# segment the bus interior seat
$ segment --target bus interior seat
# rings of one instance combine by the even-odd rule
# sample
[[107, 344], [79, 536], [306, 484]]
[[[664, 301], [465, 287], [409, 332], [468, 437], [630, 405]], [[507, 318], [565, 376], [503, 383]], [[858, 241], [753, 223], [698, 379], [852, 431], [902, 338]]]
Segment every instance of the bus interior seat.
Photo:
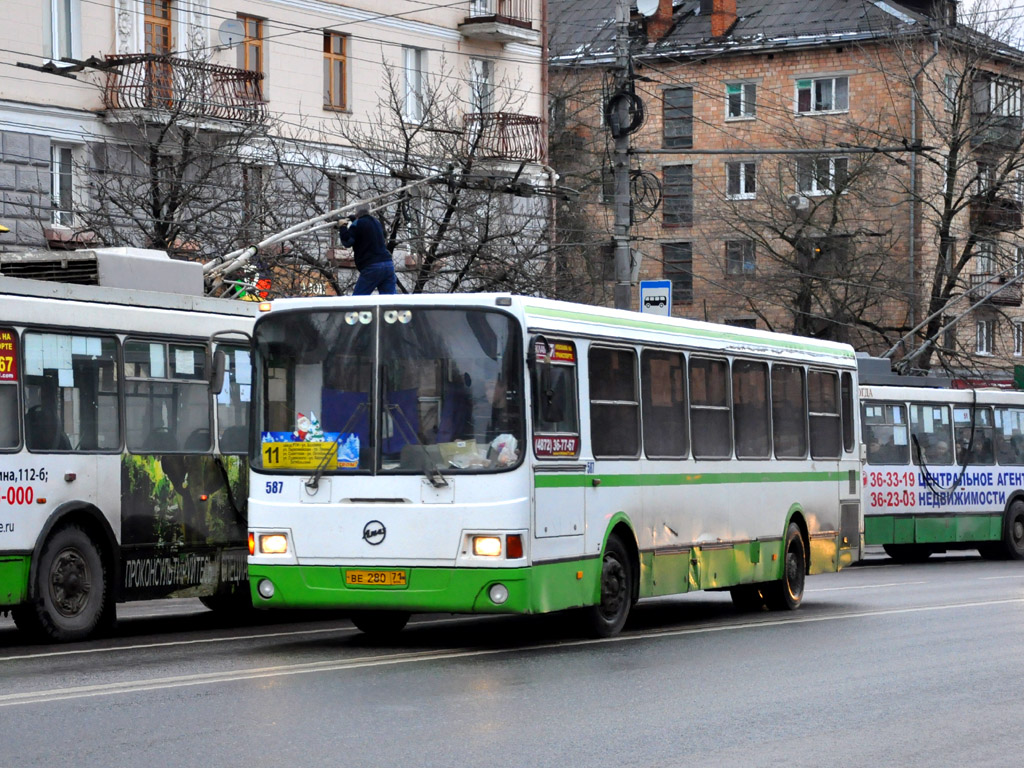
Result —
[[220, 453], [225, 454], [241, 454], [247, 452], [248, 446], [248, 429], [244, 426], [233, 426], [225, 429], [220, 437], [219, 446]]
[[37, 404], [30, 407], [26, 413], [25, 419], [26, 433], [26, 445], [31, 450], [51, 450], [64, 451], [71, 450], [70, 442], [66, 434], [58, 427], [54, 415], [45, 411], [42, 405]]
[[157, 453], [164, 452], [174, 452], [179, 450], [175, 435], [166, 427], [161, 427], [152, 430], [143, 443], [141, 451], [146, 452]]
[[194, 430], [185, 441], [184, 448], [185, 451], [195, 453], [204, 453], [209, 451], [212, 445], [210, 429], [203, 427]]

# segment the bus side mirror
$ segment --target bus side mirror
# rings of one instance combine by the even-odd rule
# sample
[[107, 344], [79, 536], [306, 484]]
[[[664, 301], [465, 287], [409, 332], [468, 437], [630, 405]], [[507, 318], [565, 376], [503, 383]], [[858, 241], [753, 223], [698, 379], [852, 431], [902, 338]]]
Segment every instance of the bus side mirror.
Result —
[[226, 366], [227, 362], [225, 352], [221, 349], [217, 349], [214, 355], [210, 383], [211, 393], [216, 396], [222, 392], [225, 378]]

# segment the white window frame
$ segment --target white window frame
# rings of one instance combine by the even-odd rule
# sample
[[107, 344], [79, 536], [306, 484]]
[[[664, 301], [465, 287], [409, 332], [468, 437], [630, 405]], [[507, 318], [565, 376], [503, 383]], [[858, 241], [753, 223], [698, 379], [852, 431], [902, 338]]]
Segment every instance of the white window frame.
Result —
[[[849, 177], [849, 158], [844, 156], [811, 157], [797, 159], [797, 171], [796, 175], [797, 191], [801, 194], [812, 196], [826, 195], [834, 193], [837, 165], [842, 164], [845, 169], [844, 173]], [[801, 164], [810, 163], [810, 186], [804, 186], [801, 182]], [[824, 162], [828, 162], [827, 184], [823, 186], [820, 171]]]
[[994, 242], [990, 240], [978, 240], [977, 247], [974, 256], [974, 273], [978, 275], [992, 275], [996, 273], [995, 264], [995, 259], [996, 251]]
[[[726, 121], [733, 121], [752, 120], [756, 118], [756, 107], [757, 81], [744, 81], [740, 82], [726, 83], [725, 116]], [[732, 96], [738, 96], [739, 114], [733, 115], [731, 109], [733, 102]]]
[[1013, 335], [1013, 357], [1019, 357], [1024, 356], [1024, 322], [1018, 322], [1020, 321], [1012, 323]]
[[[44, 18], [44, 55], [56, 64], [61, 64], [61, 57], [81, 58], [81, 0], [43, 0]], [[67, 37], [62, 46], [62, 34]]]
[[493, 62], [487, 59], [471, 57], [469, 63], [470, 112], [476, 114], [486, 114], [494, 111], [494, 69]]
[[976, 354], [980, 355], [989, 356], [993, 354], [995, 327], [995, 319], [986, 319], [984, 320], [978, 320], [976, 326]]
[[403, 50], [404, 84], [404, 100], [403, 117], [408, 122], [418, 124], [422, 122], [425, 116], [425, 96], [424, 92], [426, 77], [426, 69], [427, 53], [425, 49], [405, 46]]
[[958, 81], [957, 76], [951, 73], [947, 73], [944, 77], [943, 84], [943, 99], [944, 107], [947, 112], [954, 112], [956, 105], [956, 100]]
[[[726, 198], [732, 200], [756, 199], [756, 163], [752, 161], [731, 161], [726, 163]], [[737, 186], [739, 191], [735, 193], [730, 193], [730, 185], [734, 172], [737, 176]], [[748, 175], [746, 171], [748, 166], [752, 167], [753, 171], [750, 185], [752, 189], [747, 189]]]
[[51, 225], [71, 228], [75, 227], [75, 186], [76, 188], [74, 169], [75, 151], [72, 145], [57, 143], [51, 143], [50, 156]]
[[[794, 84], [794, 112], [799, 115], [844, 113], [849, 111], [850, 91], [849, 76], [845, 75], [811, 77], [797, 79]], [[817, 109], [815, 95], [818, 90], [819, 84], [830, 83], [832, 107], [824, 109]], [[805, 110], [800, 110], [800, 92], [805, 89], [800, 85], [808, 82], [810, 93], [809, 109]], [[836, 106], [837, 85], [838, 81], [845, 81], [846, 103], [841, 106]]]

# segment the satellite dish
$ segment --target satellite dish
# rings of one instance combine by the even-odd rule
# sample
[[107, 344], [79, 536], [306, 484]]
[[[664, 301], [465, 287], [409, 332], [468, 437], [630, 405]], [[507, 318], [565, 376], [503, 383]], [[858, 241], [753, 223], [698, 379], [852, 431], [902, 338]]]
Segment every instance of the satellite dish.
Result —
[[636, 6], [639, 13], [646, 17], [652, 16], [657, 12], [659, 5], [659, 0], [637, 0]]
[[238, 19], [226, 19], [220, 25], [218, 29], [219, 40], [222, 45], [230, 48], [240, 43], [245, 37], [245, 27], [242, 21]]

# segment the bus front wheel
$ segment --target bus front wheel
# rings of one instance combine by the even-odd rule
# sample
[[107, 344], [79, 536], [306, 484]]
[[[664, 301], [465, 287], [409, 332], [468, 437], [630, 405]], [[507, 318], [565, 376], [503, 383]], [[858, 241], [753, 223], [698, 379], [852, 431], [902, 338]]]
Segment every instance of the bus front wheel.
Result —
[[350, 620], [360, 631], [369, 636], [379, 638], [384, 638], [398, 634], [406, 625], [410, 617], [410, 613], [402, 611], [359, 611], [351, 613]]
[[783, 570], [780, 580], [765, 584], [762, 591], [767, 606], [773, 610], [796, 610], [800, 605], [803, 597], [806, 574], [806, 553], [800, 529], [796, 523], [790, 523], [785, 540]]
[[595, 637], [611, 637], [621, 631], [628, 617], [633, 601], [633, 570], [625, 547], [619, 538], [614, 535], [609, 538], [602, 561], [600, 603], [587, 609], [590, 630]]
[[107, 572], [105, 563], [97, 546], [83, 529], [75, 525], [69, 525], [56, 530], [45, 543], [40, 554], [30, 602], [18, 608], [13, 615], [19, 628], [30, 634], [57, 641], [74, 641], [88, 638], [100, 625], [107, 599]]
[[1006, 553], [1010, 559], [1020, 560], [1024, 559], [1024, 501], [1015, 501], [1010, 506], [1004, 522], [1004, 542]]

